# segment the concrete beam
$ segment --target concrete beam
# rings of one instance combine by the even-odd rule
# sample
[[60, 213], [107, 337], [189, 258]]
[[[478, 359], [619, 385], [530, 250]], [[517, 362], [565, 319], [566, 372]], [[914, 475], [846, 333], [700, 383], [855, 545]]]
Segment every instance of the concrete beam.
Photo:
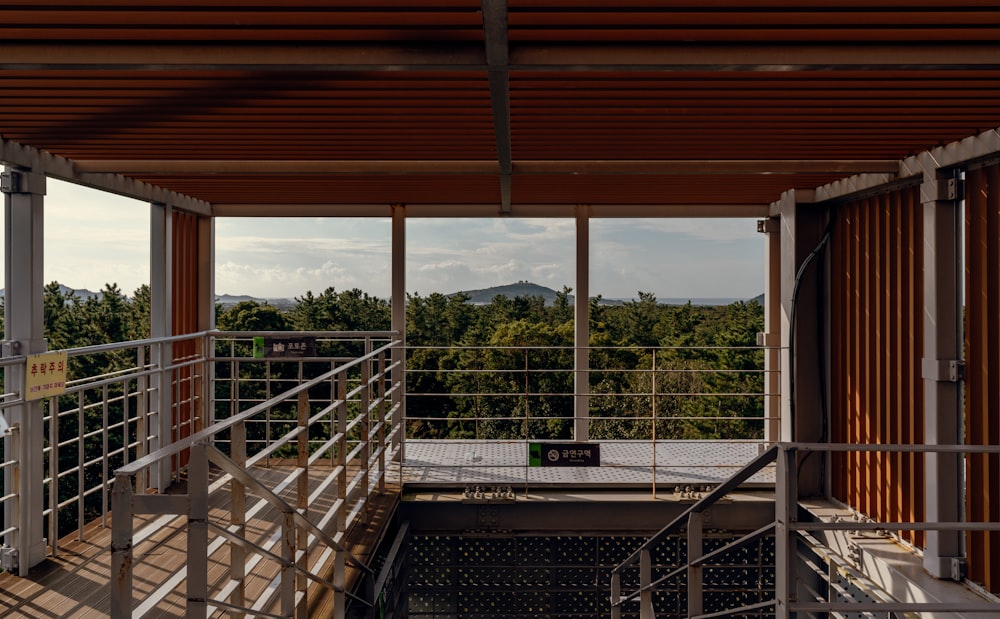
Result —
[[[769, 216], [770, 206], [766, 204], [593, 204], [588, 206], [592, 218], [757, 218]], [[217, 203], [212, 206], [213, 216], [220, 217], [374, 217], [388, 218], [392, 216], [392, 206], [387, 204], [283, 204]], [[407, 218], [488, 218], [498, 216], [498, 203], [477, 204], [407, 204]], [[511, 206], [510, 216], [526, 218], [575, 218], [575, 205], [545, 204], [515, 204]]]

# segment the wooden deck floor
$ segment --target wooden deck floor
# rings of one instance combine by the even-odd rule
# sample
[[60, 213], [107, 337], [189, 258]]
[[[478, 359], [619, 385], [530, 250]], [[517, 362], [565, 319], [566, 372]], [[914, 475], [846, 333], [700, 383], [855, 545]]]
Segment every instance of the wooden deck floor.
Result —
[[[58, 556], [49, 558], [23, 579], [6, 573], [0, 575], [0, 616], [7, 618], [58, 618], [107, 617], [110, 612], [111, 529], [94, 522], [85, 529], [85, 542], [76, 541], [76, 533], [60, 541]], [[186, 518], [162, 516], [136, 518], [134, 522], [134, 607], [147, 618], [184, 617], [185, 611]], [[345, 536], [345, 544], [355, 556], [367, 563], [399, 501], [399, 486], [387, 483], [385, 493], [374, 497], [367, 526], [358, 518]], [[220, 548], [210, 557], [209, 577], [210, 589], [219, 590], [228, 582], [229, 546], [219, 543]], [[248, 527], [256, 540], [276, 539], [279, 534], [277, 514], [269, 507], [261, 510]], [[252, 598], [277, 572], [277, 564], [266, 559], [260, 561], [247, 580], [248, 598]], [[314, 584], [309, 593], [310, 617], [332, 616], [333, 595], [325, 595], [326, 588]], [[228, 523], [228, 492], [220, 492], [211, 505], [210, 518]], [[349, 590], [360, 575], [358, 570], [348, 568], [347, 575]], [[313, 469], [310, 473], [311, 482], [320, 479], [325, 471]], [[148, 599], [159, 599], [154, 606], [144, 603]], [[223, 611], [217, 610], [212, 616], [226, 617]], [[271, 469], [274, 477], [279, 477], [280, 469]]]

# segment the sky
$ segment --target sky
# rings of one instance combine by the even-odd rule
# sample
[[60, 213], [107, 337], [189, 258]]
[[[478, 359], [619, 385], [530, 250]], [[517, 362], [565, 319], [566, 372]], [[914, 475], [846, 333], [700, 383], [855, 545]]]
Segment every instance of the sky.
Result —
[[[764, 290], [764, 240], [753, 219], [592, 219], [590, 223], [591, 249], [590, 295], [629, 299], [641, 291], [654, 293], [658, 298], [753, 298]], [[333, 287], [337, 290], [356, 288], [385, 299], [390, 293], [390, 220], [381, 218], [221, 218], [216, 220], [216, 294], [248, 295], [266, 298], [292, 298]], [[407, 291], [425, 294], [485, 288], [524, 280], [557, 289], [574, 284], [575, 220], [569, 219], [484, 218], [480, 219], [412, 219], [407, 222]], [[96, 291], [113, 282], [127, 295], [149, 280], [149, 209], [148, 204], [50, 179], [45, 204], [45, 282], [58, 281], [70, 287]]]

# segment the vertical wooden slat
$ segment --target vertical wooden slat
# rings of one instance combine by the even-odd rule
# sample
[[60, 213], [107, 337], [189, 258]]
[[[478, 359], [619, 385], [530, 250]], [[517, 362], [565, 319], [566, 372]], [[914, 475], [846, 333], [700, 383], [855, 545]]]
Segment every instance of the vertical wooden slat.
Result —
[[[852, 288], [854, 306], [852, 315], [853, 319], [852, 331], [847, 335], [853, 340], [854, 358], [851, 374], [853, 378], [851, 421], [851, 442], [858, 445], [863, 441], [861, 412], [863, 408], [864, 385], [862, 379], [863, 375], [864, 351], [862, 338], [863, 302], [864, 281], [863, 274], [863, 256], [864, 248], [862, 240], [864, 235], [863, 215], [863, 205], [859, 203], [853, 207], [855, 221], [854, 236], [852, 240], [853, 252], [851, 267], [855, 282]], [[851, 505], [861, 509], [862, 503], [861, 491], [864, 485], [861, 478], [864, 464], [861, 453], [855, 452], [852, 456], [853, 465], [851, 469]]]
[[[899, 211], [902, 205], [898, 192], [887, 197], [885, 214], [886, 220], [884, 239], [887, 256], [886, 274], [885, 349], [886, 364], [885, 387], [888, 413], [886, 417], [887, 426], [886, 443], [897, 444], [901, 442], [901, 436], [899, 430], [902, 413], [900, 405], [900, 381], [900, 333], [898, 327], [900, 320], [902, 298], [899, 274], [899, 255], [901, 244], [893, 241], [899, 238]], [[888, 510], [886, 516], [887, 520], [901, 521], [902, 490], [897, 484], [886, 488]], [[900, 480], [900, 454], [887, 454], [886, 477], [891, 480]]]
[[[1000, 370], [1000, 166], [994, 165], [966, 172], [966, 355], [967, 366], [966, 391], [966, 442], [971, 445], [1000, 444], [1000, 381], [996, 376]], [[967, 459], [967, 488], [966, 510], [969, 521], [997, 522], [1000, 518], [1000, 456], [970, 455]], [[969, 578], [995, 593], [1000, 592], [1000, 532], [970, 532], [967, 536]]]
[[[865, 428], [864, 442], [868, 444], [877, 443], [878, 385], [880, 378], [878, 374], [879, 361], [878, 356], [879, 347], [878, 338], [878, 312], [877, 299], [879, 294], [877, 276], [878, 263], [877, 258], [878, 229], [877, 224], [877, 201], [872, 197], [866, 206], [866, 300], [865, 305], [866, 325], [865, 334], [866, 362], [865, 373], [866, 393]], [[876, 517], [878, 510], [879, 479], [876, 464], [877, 454], [865, 452], [865, 460], [867, 501], [864, 505], [864, 512], [872, 517]]]
[[[877, 327], [876, 331], [877, 343], [876, 358], [878, 362], [876, 404], [874, 424], [876, 444], [887, 444], [888, 418], [895, 413], [889, 409], [888, 394], [892, 379], [888, 370], [890, 353], [888, 346], [890, 342], [888, 316], [888, 307], [892, 292], [889, 288], [888, 275], [888, 252], [890, 246], [888, 236], [888, 219], [889, 195], [883, 195], [879, 197], [875, 214], [877, 225], [874, 241], [876, 246], [877, 263], [876, 267], [878, 275], [876, 299]], [[887, 468], [887, 454], [883, 452], [874, 454], [877, 485], [877, 500], [874, 518], [881, 520], [889, 520], [888, 499], [891, 489], [887, 483], [889, 476]]]
[[[174, 210], [173, 216], [172, 289], [173, 296], [172, 309], [172, 333], [176, 335], [197, 332], [197, 301], [198, 279], [197, 262], [198, 240], [198, 219], [195, 215]], [[188, 366], [175, 371], [173, 377], [176, 400], [172, 414], [173, 436], [174, 440], [188, 436], [192, 433], [193, 400], [195, 391], [193, 387], [194, 371]], [[195, 352], [194, 342], [176, 342], [173, 347], [174, 361], [188, 357]], [[177, 466], [184, 467], [188, 460], [188, 451], [177, 456]]]
[[[1000, 370], [1000, 166], [991, 166], [987, 171], [987, 182], [990, 189], [987, 202], [987, 236], [989, 240], [985, 274], [989, 298], [987, 322], [989, 331], [981, 341], [988, 342], [988, 359], [985, 364], [992, 379], [985, 381], [988, 394], [978, 422], [982, 428], [984, 444], [1000, 445], [1000, 380], [997, 375]], [[982, 486], [986, 500], [984, 520], [996, 523], [1000, 518], [1000, 459], [997, 455], [979, 456], [984, 461], [984, 477]], [[991, 532], [984, 535], [983, 555], [984, 583], [993, 591], [1000, 591], [1000, 533]]]
[[[988, 303], [988, 291], [983, 280], [986, 270], [986, 213], [987, 209], [985, 175], [982, 169], [967, 172], [966, 228], [967, 232], [965, 273], [966, 277], [966, 358], [968, 367], [966, 390], [966, 414], [967, 418], [966, 439], [969, 444], [982, 444], [981, 425], [975, 421], [984, 405], [983, 388], [988, 371], [983, 354], [986, 348], [981, 344], [984, 333], [985, 308]], [[967, 535], [967, 545], [969, 552], [968, 575], [972, 581], [983, 583], [982, 562], [977, 560], [977, 547], [983, 543], [984, 533], [970, 531]], [[983, 479], [983, 459], [971, 455], [967, 460], [967, 474], [970, 490]], [[967, 510], [970, 520], [983, 513], [984, 493], [969, 491], [967, 495]]]
[[[859, 444], [882, 443], [918, 443], [922, 441], [923, 405], [920, 369], [923, 350], [920, 331], [922, 312], [921, 272], [922, 258], [922, 215], [917, 188], [911, 188], [839, 206], [831, 256], [831, 389], [831, 440]], [[899, 454], [856, 454], [834, 459], [832, 489], [835, 495], [866, 515], [882, 520], [919, 520], [923, 512], [923, 476], [914, 456]], [[922, 534], [904, 533], [905, 538], [920, 546], [923, 542]]]

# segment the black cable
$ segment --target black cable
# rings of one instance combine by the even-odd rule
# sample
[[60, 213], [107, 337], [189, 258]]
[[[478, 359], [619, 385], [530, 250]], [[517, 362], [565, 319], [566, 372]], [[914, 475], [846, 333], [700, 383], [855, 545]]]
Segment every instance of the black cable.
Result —
[[[792, 288], [792, 300], [789, 308], [788, 329], [789, 334], [788, 341], [788, 410], [792, 441], [796, 441], [795, 430], [795, 320], [798, 308], [799, 289], [806, 272], [813, 260], [819, 257], [819, 266], [824, 265], [823, 252], [830, 240], [836, 220], [836, 210], [832, 210], [828, 217], [827, 223], [819, 242], [803, 261], [795, 275], [795, 282]], [[829, 432], [827, 416], [828, 414], [826, 398], [826, 367], [823, 361], [825, 333], [823, 331], [823, 286], [818, 286], [817, 291], [818, 305], [820, 314], [817, 323], [819, 362], [820, 403], [822, 416], [822, 433], [821, 442], [826, 440]], [[797, 464], [800, 471], [808, 455]]]

